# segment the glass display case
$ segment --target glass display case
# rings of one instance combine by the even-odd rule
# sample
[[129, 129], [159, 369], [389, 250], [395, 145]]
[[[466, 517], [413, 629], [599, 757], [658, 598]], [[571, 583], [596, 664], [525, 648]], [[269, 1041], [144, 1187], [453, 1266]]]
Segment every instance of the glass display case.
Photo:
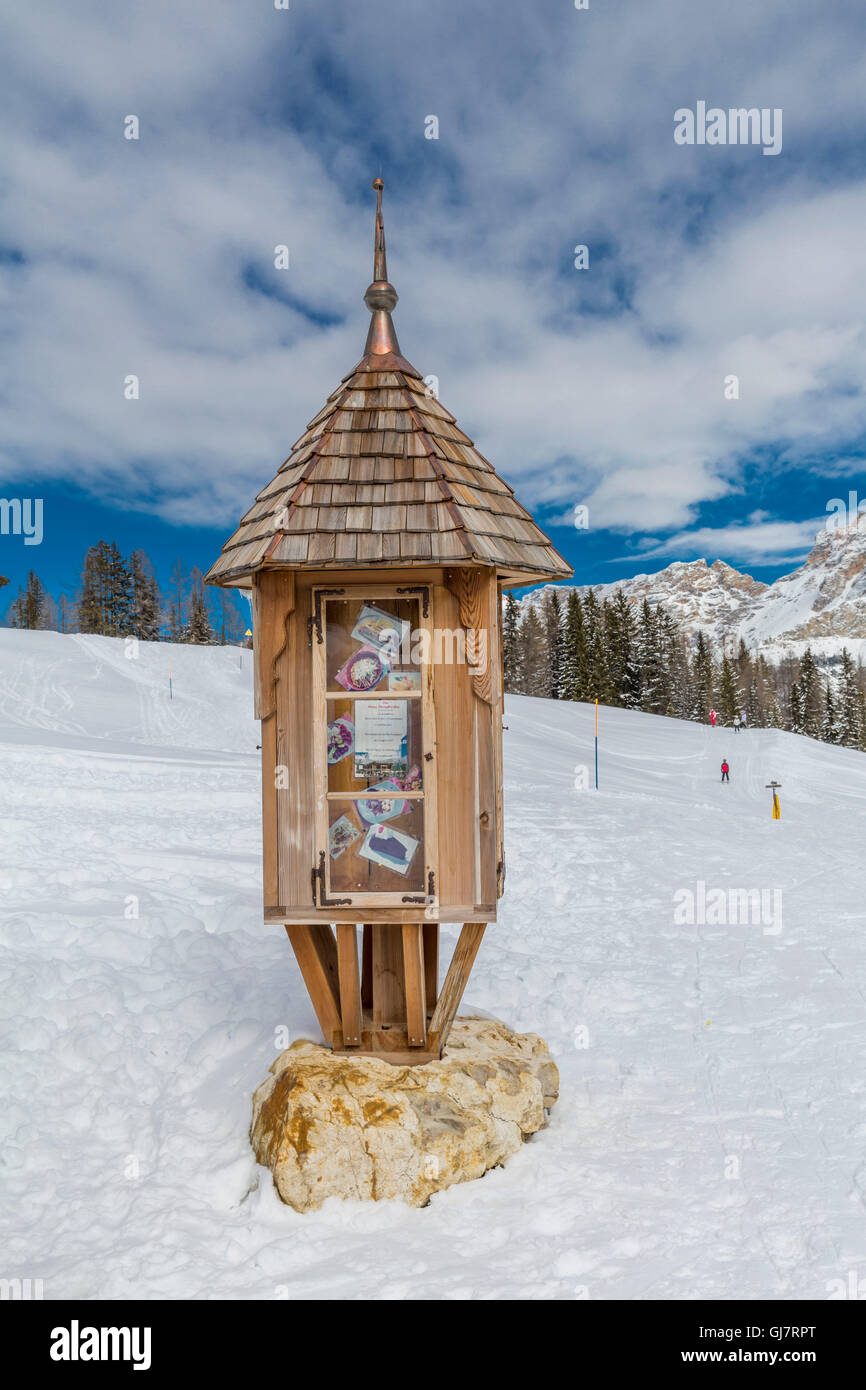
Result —
[[435, 896], [435, 869], [431, 831], [431, 782], [435, 779], [432, 705], [427, 657], [430, 647], [428, 596], [424, 588], [409, 593], [387, 586], [375, 589], [315, 590], [311, 631], [314, 677], [314, 766], [317, 788], [317, 848], [319, 863], [319, 906], [394, 905], [432, 901]]

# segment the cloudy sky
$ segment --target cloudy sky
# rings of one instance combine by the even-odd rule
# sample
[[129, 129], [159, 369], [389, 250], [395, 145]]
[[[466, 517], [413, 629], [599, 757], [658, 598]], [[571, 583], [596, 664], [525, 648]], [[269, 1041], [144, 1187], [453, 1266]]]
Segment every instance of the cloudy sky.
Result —
[[[55, 593], [74, 588], [84, 548], [102, 537], [149, 550], [164, 577], [176, 554], [203, 567], [362, 349], [369, 317], [361, 299], [370, 277], [375, 174], [383, 174], [390, 275], [401, 297], [394, 317], [403, 352], [422, 373], [438, 376], [441, 398], [574, 564], [580, 582], [603, 582], [697, 556], [720, 557], [765, 579], [792, 568], [806, 552], [831, 498], [866, 492], [866, 13], [861, 0], [593, 0], [581, 11], [569, 0], [288, 0], [144, 0], [122, 4], [41, 2], [3, 8], [0, 196], [0, 496], [45, 499], [45, 542], [38, 548], [0, 536], [0, 570], [17, 582], [32, 566]], [[759, 145], [676, 145], [674, 111], [706, 106], [781, 109], [782, 152], [768, 157]], [[139, 376], [140, 400], [124, 399], [124, 378]], [[274, 269], [276, 245], [289, 246], [289, 270]], [[589, 269], [575, 270], [575, 246], [589, 247]], [[128, 115], [139, 118], [139, 140], [123, 138]], [[588, 530], [572, 525], [576, 505], [588, 507]], [[740, 398], [726, 399], [725, 379], [737, 376]]]

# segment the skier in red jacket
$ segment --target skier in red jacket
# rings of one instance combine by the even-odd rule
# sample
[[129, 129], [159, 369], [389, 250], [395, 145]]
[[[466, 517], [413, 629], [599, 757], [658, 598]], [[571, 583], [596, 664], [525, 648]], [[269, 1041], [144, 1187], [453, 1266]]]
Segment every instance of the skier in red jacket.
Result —
[[709, 713], [710, 713], [710, 717], [711, 725], [715, 728], [716, 722], [716, 711], [712, 708]]
[[729, 782], [729, 766], [726, 759], [722, 761], [721, 768], [721, 778], [722, 782]]

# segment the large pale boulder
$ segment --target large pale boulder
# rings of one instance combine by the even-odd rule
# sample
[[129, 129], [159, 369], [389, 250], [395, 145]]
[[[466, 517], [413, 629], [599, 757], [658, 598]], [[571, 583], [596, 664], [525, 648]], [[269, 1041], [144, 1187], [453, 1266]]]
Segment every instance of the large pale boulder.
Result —
[[372, 1200], [395, 1198], [422, 1207], [433, 1193], [456, 1183], [479, 1177], [518, 1150], [525, 1139], [545, 1125], [545, 1112], [558, 1097], [558, 1071], [543, 1040], [534, 1034], [516, 1034], [495, 1019], [462, 1018], [455, 1021], [443, 1059], [416, 1067], [396, 1066], [372, 1057], [338, 1054], [308, 1041], [296, 1041], [272, 1064], [270, 1077], [254, 1092], [251, 1140], [258, 1161], [271, 1169], [280, 1198], [300, 1212], [315, 1209], [331, 1196]]

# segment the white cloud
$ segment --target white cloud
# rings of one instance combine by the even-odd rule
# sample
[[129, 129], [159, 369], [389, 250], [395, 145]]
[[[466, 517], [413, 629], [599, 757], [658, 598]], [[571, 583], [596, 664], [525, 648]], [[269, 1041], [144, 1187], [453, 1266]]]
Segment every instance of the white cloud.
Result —
[[[658, 542], [650, 549], [641, 549], [640, 558], [679, 557], [704, 557], [710, 560], [722, 556], [753, 564], [778, 565], [784, 563], [798, 563], [812, 547], [818, 532], [826, 522], [826, 517], [802, 522], [761, 521], [753, 524], [730, 525], [721, 527], [702, 527], [678, 533]], [[619, 556], [617, 561], [634, 560], [635, 556]]]
[[[403, 350], [421, 370], [439, 375], [443, 401], [529, 505], [589, 505], [593, 525], [638, 531], [687, 528], [699, 505], [740, 488], [740, 459], [778, 446], [792, 465], [850, 450], [866, 423], [864, 224], [866, 184], [849, 176], [835, 188], [824, 165], [810, 170], [805, 154], [863, 109], [862, 59], [845, 26], [804, 3], [732, 4], [723, 19], [684, 0], [585, 15], [485, 2], [474, 9], [383, 1], [374, 44], [367, 10], [345, 3], [275, 12], [221, 0], [153, 1], [143, 8], [51, 4], [17, 14], [6, 49], [6, 242], [25, 251], [27, 266], [2, 266], [0, 327], [7, 365], [2, 410], [3, 470], [64, 477], [171, 517], [232, 523], [363, 349], [372, 236], [371, 144], [381, 143], [391, 275], [402, 297], [395, 318]], [[785, 152], [772, 161], [751, 150], [683, 150], [672, 145], [673, 109], [695, 98], [785, 106]], [[267, 269], [277, 241], [290, 244], [292, 269], [280, 280], [299, 308], [246, 290], [241, 271], [250, 260]], [[570, 271], [572, 246], [586, 239], [594, 255], [590, 272]], [[632, 307], [615, 317], [583, 311], [623, 294]], [[143, 122], [140, 142], [122, 140], [122, 117], [132, 110]], [[423, 117], [440, 114], [441, 141], [423, 140]], [[141, 400], [123, 400], [123, 377], [141, 376]], [[723, 378], [740, 376], [740, 400], [724, 400]], [[344, 320], [319, 328], [303, 310]]]

